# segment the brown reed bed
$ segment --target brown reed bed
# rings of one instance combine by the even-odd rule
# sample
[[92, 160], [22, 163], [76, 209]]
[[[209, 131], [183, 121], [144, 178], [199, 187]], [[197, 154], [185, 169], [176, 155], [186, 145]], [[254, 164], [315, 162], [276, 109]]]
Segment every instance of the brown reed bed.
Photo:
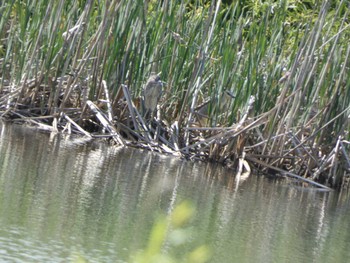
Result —
[[[89, 0], [85, 6], [59, 1], [52, 6], [43, 1], [33, 1], [45, 11], [42, 16], [29, 6], [2, 4], [0, 26], [2, 51], [0, 55], [0, 115], [2, 119], [33, 125], [49, 131], [108, 139], [116, 145], [137, 147], [194, 160], [217, 162], [234, 169], [238, 179], [250, 173], [252, 169], [274, 176], [291, 177], [306, 185], [327, 189], [347, 186], [350, 174], [349, 141], [350, 94], [348, 73], [350, 49], [346, 42], [349, 36], [348, 14], [343, 1], [332, 10], [325, 1], [312, 16], [301, 20], [292, 27], [286, 23], [286, 7], [282, 6], [259, 13], [240, 13], [236, 5], [224, 6], [219, 0], [203, 7], [183, 4], [146, 2], [128, 3], [109, 1], [98, 3]], [[143, 92], [150, 72], [158, 72], [165, 83], [157, 108], [150, 116], [145, 114]], [[335, 12], [335, 16], [329, 19], [328, 12]]]

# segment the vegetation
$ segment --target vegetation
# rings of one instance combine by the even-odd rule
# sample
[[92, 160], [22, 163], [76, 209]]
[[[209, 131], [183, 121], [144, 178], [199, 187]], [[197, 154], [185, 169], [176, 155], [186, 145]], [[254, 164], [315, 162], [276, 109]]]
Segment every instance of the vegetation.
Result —
[[194, 215], [194, 208], [190, 203], [185, 201], [176, 206], [172, 213], [167, 218], [163, 216], [158, 218], [155, 222], [151, 232], [148, 244], [146, 248], [131, 256], [130, 262], [136, 263], [169, 262], [183, 262], [194, 263], [209, 262], [211, 255], [210, 248], [206, 245], [201, 245], [195, 248], [191, 251], [187, 253], [181, 253], [181, 250], [176, 252], [176, 248], [181, 248], [183, 252], [184, 245], [188, 245], [192, 231], [185, 227]]
[[[0, 113], [2, 117], [19, 122], [27, 122], [54, 131], [80, 133], [92, 137], [110, 137], [118, 144], [140, 147], [190, 158], [220, 162], [230, 167], [250, 170], [251, 166], [270, 174], [276, 172], [338, 188], [348, 180], [350, 163], [349, 152], [350, 105], [349, 72], [349, 13], [346, 1], [223, 1], [149, 1], [85, 0], [75, 1], [11, 0], [0, 3]], [[151, 72], [159, 73], [165, 84], [155, 119], [142, 118], [142, 89]]]
[[[193, 205], [189, 201], [184, 201], [174, 207], [173, 211], [167, 216], [163, 215], [159, 215], [154, 222], [152, 229], [149, 236], [147, 247], [131, 254], [128, 262], [133, 263], [155, 263], [153, 262], [168, 263], [182, 262], [191, 263], [203, 263], [208, 262], [211, 258], [211, 251], [210, 246], [203, 244], [190, 250], [184, 247], [189, 245], [189, 241], [193, 235], [193, 229], [188, 227], [189, 223], [193, 219], [195, 212]], [[78, 263], [84, 263], [89, 262], [81, 255], [77, 253], [74, 257], [73, 262]]]

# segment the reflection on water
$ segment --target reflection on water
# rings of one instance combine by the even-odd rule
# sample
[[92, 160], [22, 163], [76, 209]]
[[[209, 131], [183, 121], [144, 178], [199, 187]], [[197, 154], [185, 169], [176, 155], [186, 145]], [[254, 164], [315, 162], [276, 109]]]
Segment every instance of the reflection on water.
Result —
[[190, 249], [204, 243], [209, 244], [213, 250], [212, 262], [346, 262], [350, 257], [349, 199], [346, 193], [340, 194], [305, 190], [289, 187], [285, 183], [272, 181], [253, 175], [237, 187], [232, 172], [211, 164], [193, 163], [140, 150], [112, 147], [86, 139], [45, 134], [32, 129], [0, 124], [0, 261], [19, 262], [66, 262], [80, 255], [92, 262], [127, 262], [130, 254], [145, 246], [153, 222], [158, 213], [170, 213], [181, 200], [190, 200], [197, 208], [196, 216], [191, 225], [192, 233], [191, 245], [181, 250]]

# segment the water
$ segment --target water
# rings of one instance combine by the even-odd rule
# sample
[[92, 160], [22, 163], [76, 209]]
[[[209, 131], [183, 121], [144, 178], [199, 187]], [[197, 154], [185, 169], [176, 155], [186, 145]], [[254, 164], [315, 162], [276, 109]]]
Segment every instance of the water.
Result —
[[0, 262], [76, 262], [79, 257], [91, 262], [128, 262], [131, 256], [146, 247], [152, 225], [158, 214], [169, 214], [182, 200], [189, 200], [196, 208], [195, 216], [184, 232], [188, 234], [188, 242], [174, 250], [174, 257], [178, 257], [205, 243], [210, 247], [213, 255], [210, 262], [348, 262], [350, 257], [350, 217], [349, 198], [347, 193], [333, 193], [314, 191], [307, 191], [289, 186], [284, 182], [270, 180], [257, 176], [251, 176], [237, 185], [232, 171], [210, 164], [183, 161], [177, 158], [134, 149], [111, 147], [103, 143], [76, 137], [52, 135], [19, 126], [0, 124]]

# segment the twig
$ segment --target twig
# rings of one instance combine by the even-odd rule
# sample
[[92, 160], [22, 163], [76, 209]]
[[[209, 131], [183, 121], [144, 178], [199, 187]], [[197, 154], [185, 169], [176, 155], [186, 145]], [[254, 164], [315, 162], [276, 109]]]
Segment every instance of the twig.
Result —
[[103, 79], [102, 84], [104, 89], [106, 101], [108, 113], [108, 119], [111, 123], [113, 119], [113, 117], [112, 108], [109, 95], [109, 92], [106, 81], [104, 80]]
[[178, 147], [179, 143], [178, 139], [179, 137], [179, 130], [178, 121], [176, 121], [171, 125], [170, 130], [170, 142], [172, 142], [174, 146], [175, 150], [175, 151], [179, 152], [179, 145]]
[[330, 154], [329, 154], [327, 158], [324, 157], [321, 161], [321, 166], [318, 168], [317, 169], [314, 173], [312, 177], [312, 179], [314, 179], [318, 177], [322, 172], [323, 171], [325, 170], [326, 165], [330, 163], [333, 157], [334, 153], [334, 149], [333, 149]]
[[[127, 85], [122, 84], [123, 93], [127, 103], [130, 115], [132, 119], [135, 129], [135, 130], [139, 130], [139, 126], [136, 120], [135, 113], [140, 117], [138, 118], [142, 120], [142, 119], [140, 115], [136, 109], [136, 108], [133, 103], [131, 99], [131, 97]], [[146, 125], [142, 125], [145, 127], [146, 127]]]
[[338, 165], [338, 157], [339, 145], [341, 140], [341, 136], [340, 135], [337, 141], [336, 145], [334, 149], [334, 153], [331, 164], [331, 168], [329, 174], [329, 179], [332, 175], [333, 180], [337, 179], [336, 178], [336, 173]]

